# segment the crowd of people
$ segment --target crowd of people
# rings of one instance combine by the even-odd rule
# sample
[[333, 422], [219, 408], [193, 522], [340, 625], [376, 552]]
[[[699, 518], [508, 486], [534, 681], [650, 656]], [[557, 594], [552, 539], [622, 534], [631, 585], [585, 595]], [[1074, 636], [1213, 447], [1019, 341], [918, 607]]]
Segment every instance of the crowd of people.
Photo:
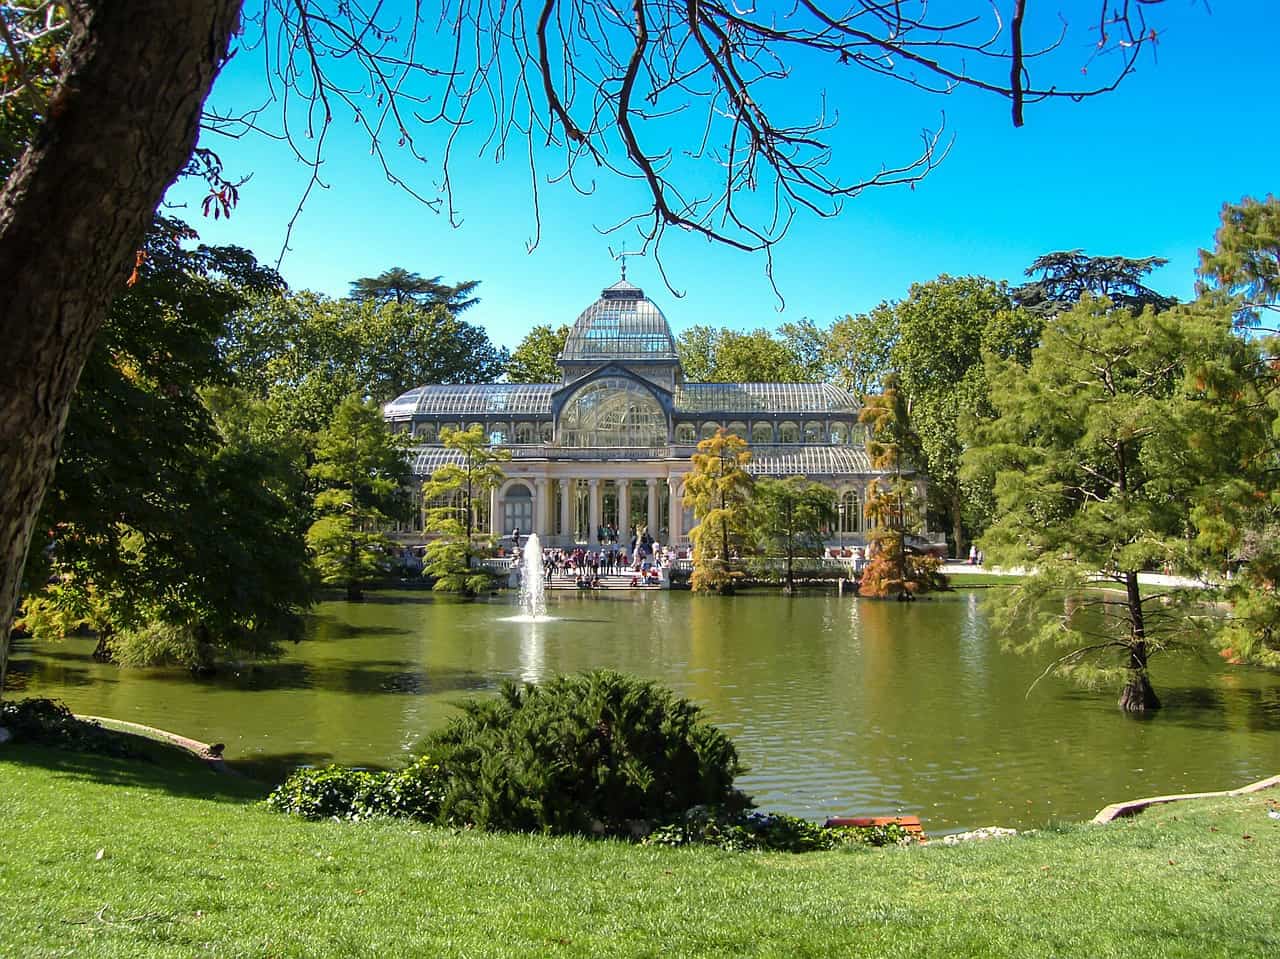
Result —
[[541, 553], [545, 580], [549, 585], [558, 580], [572, 580], [579, 589], [600, 588], [603, 576], [630, 574], [629, 585], [633, 587], [660, 586], [662, 579], [662, 570], [669, 567], [677, 556], [670, 547], [661, 547], [644, 529], [639, 529], [628, 544], [618, 544], [616, 532], [601, 526], [600, 545], [595, 550], [580, 546], [573, 548], [544, 548]]

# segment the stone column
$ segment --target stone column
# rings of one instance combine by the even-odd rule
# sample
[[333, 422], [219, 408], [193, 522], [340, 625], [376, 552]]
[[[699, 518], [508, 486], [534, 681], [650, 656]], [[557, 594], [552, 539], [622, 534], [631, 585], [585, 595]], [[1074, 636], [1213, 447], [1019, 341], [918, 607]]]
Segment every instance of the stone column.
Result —
[[681, 524], [683, 509], [679, 491], [681, 483], [681, 478], [677, 476], [669, 476], [667, 480], [669, 492], [669, 515], [668, 519], [669, 527], [668, 537], [670, 541], [667, 545], [676, 546], [683, 534]]
[[657, 486], [659, 481], [655, 478], [646, 478], [647, 492], [647, 522], [649, 535], [656, 538], [659, 527]]
[[561, 489], [561, 540], [573, 544], [573, 500], [574, 482], [568, 478], [560, 477]]
[[540, 540], [545, 542], [548, 532], [547, 528], [550, 480], [544, 477], [535, 479], [535, 493], [533, 507], [534, 512], [533, 521], [533, 530], [538, 536]]
[[491, 487], [489, 501], [489, 531], [491, 535], [503, 535], [510, 532], [509, 530], [503, 530], [501, 526], [501, 518], [499, 515], [499, 492], [497, 487]]
[[633, 532], [630, 522], [630, 479], [620, 479], [615, 481], [618, 488], [619, 511], [618, 532], [620, 541], [624, 544], [628, 543]]
[[601, 503], [600, 480], [596, 478], [589, 478], [588, 483], [588, 528], [587, 539], [588, 543], [594, 542], [601, 522]]

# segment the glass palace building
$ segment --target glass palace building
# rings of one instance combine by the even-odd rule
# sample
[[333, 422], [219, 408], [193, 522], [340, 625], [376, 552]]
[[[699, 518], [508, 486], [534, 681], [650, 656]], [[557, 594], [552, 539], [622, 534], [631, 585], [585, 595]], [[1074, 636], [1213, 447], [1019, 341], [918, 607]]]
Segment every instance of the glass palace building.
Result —
[[496, 535], [536, 532], [545, 545], [596, 544], [601, 526], [614, 527], [625, 542], [628, 531], [644, 525], [660, 544], [685, 545], [694, 517], [683, 506], [683, 482], [698, 441], [723, 428], [748, 440], [753, 456], [749, 471], [758, 476], [804, 476], [828, 485], [838, 493], [839, 525], [831, 530], [830, 544], [852, 546], [865, 543], [863, 509], [868, 484], [876, 474], [865, 451], [857, 397], [828, 383], [694, 383], [685, 380], [670, 327], [661, 310], [624, 276], [578, 317], [556, 362], [562, 374], [558, 383], [527, 384], [424, 385], [409, 391], [383, 407], [391, 428], [412, 434], [414, 476], [424, 481], [441, 465], [461, 458], [440, 443], [441, 431], [481, 425], [493, 445], [509, 449], [512, 460], [502, 465], [507, 478], [481, 507], [481, 526]]

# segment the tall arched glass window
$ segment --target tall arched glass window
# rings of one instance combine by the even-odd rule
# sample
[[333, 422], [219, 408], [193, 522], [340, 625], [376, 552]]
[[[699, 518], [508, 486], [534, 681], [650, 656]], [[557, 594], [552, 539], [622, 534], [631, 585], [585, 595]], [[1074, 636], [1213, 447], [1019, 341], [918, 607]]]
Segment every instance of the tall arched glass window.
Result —
[[844, 533], [857, 533], [861, 527], [861, 499], [855, 491], [847, 491], [840, 496], [838, 511], [840, 524], [840, 531]]
[[514, 443], [524, 445], [536, 443], [536, 435], [535, 424], [528, 422], [517, 422], [514, 427]]
[[804, 441], [807, 443], [822, 443], [824, 431], [823, 424], [819, 421], [807, 421], [804, 425]]
[[418, 422], [415, 427], [414, 435], [418, 442], [425, 443], [431, 443], [435, 441], [436, 435], [434, 424], [427, 422]]
[[539, 435], [542, 443], [551, 443], [553, 440], [554, 430], [552, 422], [544, 422], [539, 425]]
[[488, 433], [490, 445], [497, 446], [505, 445], [510, 441], [511, 435], [510, 425], [506, 423], [498, 422], [489, 424]]
[[697, 441], [697, 436], [696, 427], [691, 423], [678, 423], [675, 428], [675, 443], [685, 445], [694, 445]]
[[850, 440], [850, 435], [848, 427], [844, 424], [839, 422], [832, 424], [830, 436], [831, 436], [831, 443], [837, 445], [847, 445]]
[[700, 430], [700, 435], [701, 439], [708, 439], [715, 436], [720, 427], [718, 423], [709, 421], [703, 423]]
[[750, 440], [751, 444], [769, 444], [773, 442], [773, 429], [771, 424], [767, 422], [757, 422], [752, 425]]
[[743, 439], [748, 439], [747, 427], [745, 423], [740, 421], [732, 421], [727, 424], [726, 431]]
[[569, 399], [560, 415], [560, 444], [565, 447], [582, 448], [655, 447], [667, 444], [667, 421], [663, 409], [651, 392], [633, 381], [620, 377], [606, 377], [585, 385]]
[[800, 442], [800, 430], [796, 423], [788, 421], [784, 421], [778, 425], [778, 442], [787, 444]]
[[533, 529], [533, 495], [529, 487], [521, 483], [510, 486], [503, 498], [503, 522], [502, 533], [509, 534], [516, 528], [527, 534]]

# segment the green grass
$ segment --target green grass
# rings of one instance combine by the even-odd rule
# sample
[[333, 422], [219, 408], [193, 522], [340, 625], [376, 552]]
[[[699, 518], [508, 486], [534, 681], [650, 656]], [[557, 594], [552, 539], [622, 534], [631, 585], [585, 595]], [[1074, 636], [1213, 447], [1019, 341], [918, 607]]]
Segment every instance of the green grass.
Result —
[[972, 845], [794, 855], [638, 848], [611, 842], [475, 834], [395, 822], [309, 823], [271, 813], [256, 803], [262, 788], [175, 758], [148, 763], [102, 759], [9, 744], [0, 750], [0, 957], [355, 956], [612, 956], [943, 957], [976, 956], [1187, 957], [1280, 955], [1280, 821], [1267, 818], [1265, 796], [1168, 806], [1108, 827], [1075, 826], [1023, 838]]

